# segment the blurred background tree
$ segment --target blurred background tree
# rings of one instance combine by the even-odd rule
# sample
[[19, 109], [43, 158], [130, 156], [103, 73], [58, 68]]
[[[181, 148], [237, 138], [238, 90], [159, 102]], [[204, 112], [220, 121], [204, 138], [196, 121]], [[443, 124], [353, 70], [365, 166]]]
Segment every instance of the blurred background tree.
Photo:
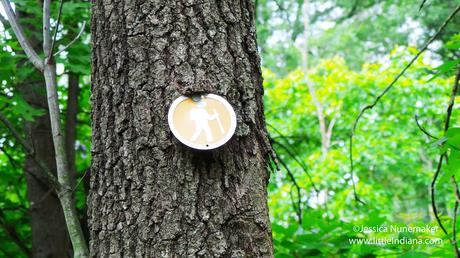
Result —
[[[3, 229], [0, 241], [0, 248], [6, 257], [15, 257], [23, 255], [38, 257], [72, 257], [72, 251], [60, 204], [56, 194], [43, 176], [43, 171], [36, 163], [32, 155], [27, 155], [23, 147], [11, 136], [11, 132], [2, 123], [1, 130], [1, 166], [5, 176], [0, 191], [3, 193], [0, 206], [2, 217], [1, 224]], [[1, 66], [0, 78], [1, 82], [1, 114], [12, 123], [14, 127], [33, 149], [35, 154], [55, 173], [56, 165], [43, 76], [27, 61], [10, 26], [2, 12], [2, 24], [0, 40], [3, 50], [0, 54]], [[89, 154], [86, 148], [89, 144], [90, 131], [89, 122], [89, 60], [90, 56], [89, 33], [85, 32], [71, 47], [56, 57], [58, 65], [60, 104], [64, 111], [66, 143], [74, 194], [78, 204], [81, 222], [86, 225], [85, 196], [82, 183], [77, 185], [77, 179], [83, 176], [89, 164]], [[65, 4], [57, 37], [56, 49], [61, 49], [77, 36], [81, 27], [89, 18], [89, 3], [72, 1]], [[42, 4], [34, 1], [15, 1], [14, 6], [18, 18], [37, 52], [41, 54], [42, 38]], [[54, 29], [57, 23], [58, 1], [52, 7]]]
[[[354, 139], [356, 191], [367, 205], [359, 205], [354, 198], [348, 156], [348, 140], [351, 127], [360, 109], [373, 100], [432, 35], [457, 5], [459, 1], [367, 0], [310, 0], [308, 11], [308, 29], [304, 28], [304, 0], [255, 0], [258, 41], [263, 66], [266, 120], [279, 161], [279, 170], [272, 173], [269, 189], [269, 201], [276, 257], [283, 257], [362, 257], [449, 257], [455, 255], [448, 236], [444, 236], [443, 232], [412, 234], [385, 233], [365, 234], [353, 231], [353, 226], [396, 225], [437, 225], [430, 204], [430, 186], [444, 142], [432, 140], [420, 131], [413, 117], [417, 115], [422, 126], [440, 139], [443, 135], [443, 125], [460, 53], [459, 16], [453, 19], [440, 36], [416, 62], [385, 98], [370, 112], [365, 114]], [[40, 200], [52, 198], [46, 190], [39, 196], [33, 195], [30, 182], [31, 172], [26, 153], [2, 124], [0, 128], [0, 241], [0, 257], [40, 257], [39, 249], [33, 241], [34, 220], [38, 217], [32, 198]], [[85, 200], [85, 180], [90, 162], [90, 36], [86, 28], [81, 37], [57, 58], [61, 107], [65, 110], [66, 132], [69, 157], [75, 176], [75, 196], [83, 225], [86, 221]], [[29, 125], [46, 123], [46, 114], [35, 98], [25, 94], [23, 84], [30, 90], [32, 83], [39, 93], [44, 82], [34, 79], [32, 65], [24, 62], [24, 55], [3, 17], [0, 27], [0, 111], [27, 140], [40, 139], [43, 127], [34, 128]], [[89, 24], [90, 3], [77, 1], [65, 1], [62, 20], [58, 35], [58, 48], [62, 48], [75, 37], [84, 21]], [[455, 204], [455, 188], [448, 177], [458, 171], [457, 163], [443, 167], [437, 185], [437, 204], [442, 221], [451, 233]], [[444, 243], [417, 245], [350, 245], [349, 238], [369, 239], [373, 237], [394, 237], [441, 238]], [[15, 8], [28, 15], [23, 20], [29, 36], [42, 40], [35, 30], [41, 22], [41, 5], [34, 0], [13, 1]], [[314, 88], [330, 133], [330, 144], [324, 154], [316, 110], [310, 88]], [[308, 73], [302, 71], [302, 55], [308, 40]], [[458, 115], [454, 109], [451, 125], [458, 126]], [[53, 154], [40, 148], [35, 151], [51, 158]], [[46, 228], [49, 218], [45, 218], [37, 225]], [[53, 2], [52, 13], [56, 18], [58, 3]], [[50, 257], [63, 257], [56, 253]]]

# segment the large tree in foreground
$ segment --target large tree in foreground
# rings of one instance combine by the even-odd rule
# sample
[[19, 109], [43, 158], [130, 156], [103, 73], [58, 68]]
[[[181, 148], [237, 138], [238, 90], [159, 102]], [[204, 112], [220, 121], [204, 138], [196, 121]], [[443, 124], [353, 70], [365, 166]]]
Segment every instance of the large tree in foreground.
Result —
[[[266, 187], [269, 175], [267, 166], [270, 150], [263, 115], [263, 94], [260, 61], [257, 50], [252, 1], [215, 0], [211, 1], [166, 1], [142, 0], [138, 1], [94, 0], [92, 12], [93, 57], [92, 86], [93, 121], [91, 187], [88, 203], [91, 235], [90, 250], [92, 257], [183, 257], [188, 256], [269, 257], [273, 255], [270, 225], [268, 215]], [[226, 145], [211, 151], [196, 151], [185, 146], [174, 138], [167, 124], [167, 112], [172, 101], [180, 95], [192, 95], [197, 93], [214, 93], [225, 97], [234, 106], [238, 122], [236, 133]]]

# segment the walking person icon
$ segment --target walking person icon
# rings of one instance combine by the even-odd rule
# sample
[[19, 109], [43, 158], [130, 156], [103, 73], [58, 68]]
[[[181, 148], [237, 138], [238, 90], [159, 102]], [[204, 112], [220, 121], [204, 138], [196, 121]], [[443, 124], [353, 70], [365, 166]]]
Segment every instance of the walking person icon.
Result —
[[219, 119], [219, 115], [215, 109], [213, 114], [209, 114], [206, 109], [206, 103], [203, 99], [196, 103], [196, 108], [191, 109], [189, 113], [190, 119], [195, 122], [195, 129], [191, 139], [192, 141], [196, 141], [200, 135], [204, 132], [207, 142], [212, 142], [214, 138], [210, 126], [209, 121], [218, 120], [219, 127], [222, 133], [223, 128], [222, 127]]
[[168, 112], [168, 123], [172, 133], [180, 142], [192, 148], [202, 150], [209, 150], [217, 148], [229, 141], [235, 132], [236, 126], [236, 115], [230, 103], [222, 97], [214, 94], [206, 94], [189, 97], [187, 96], [181, 96], [174, 100], [171, 105]]

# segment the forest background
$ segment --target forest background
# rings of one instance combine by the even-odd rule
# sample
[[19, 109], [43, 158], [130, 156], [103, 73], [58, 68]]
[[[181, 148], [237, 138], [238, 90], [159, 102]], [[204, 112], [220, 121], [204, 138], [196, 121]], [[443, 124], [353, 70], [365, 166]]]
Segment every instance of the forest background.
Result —
[[[459, 195], [455, 177], [460, 171], [460, 133], [456, 108], [446, 112], [450, 102], [460, 59], [460, 17], [455, 16], [445, 24], [446, 19], [458, 9], [459, 1], [429, 0], [425, 1], [413, 0], [321, 0], [306, 2], [302, 0], [255, 0], [259, 51], [261, 56], [264, 81], [266, 122], [276, 154], [269, 186], [269, 204], [276, 257], [344, 256], [391, 257], [449, 257], [455, 255], [456, 223]], [[75, 197], [81, 221], [86, 219], [86, 179], [90, 163], [91, 125], [90, 86], [90, 2], [64, 1], [61, 24], [57, 35], [58, 48], [62, 48], [78, 35], [78, 39], [56, 57], [58, 73], [59, 101], [65, 115], [66, 133], [73, 129], [74, 161], [70, 166], [75, 175]], [[28, 202], [25, 163], [26, 152], [15, 140], [3, 124], [0, 129], [0, 257], [28, 257], [31, 253], [31, 211], [36, 203]], [[31, 79], [34, 67], [24, 61], [24, 55], [6, 20], [6, 14], [0, 8], [0, 114], [9, 120], [20, 134], [27, 136], [23, 130], [27, 124], [44, 115], [44, 110], [32, 105], [19, 86]], [[41, 8], [34, 0], [11, 1], [15, 9], [28, 13], [20, 20], [32, 26], [41, 22]], [[349, 239], [404, 239], [432, 239], [422, 244], [352, 244]], [[427, 232], [361, 232], [360, 227], [421, 227], [429, 225], [438, 229]], [[389, 89], [375, 106], [364, 113], [354, 132], [353, 143], [350, 147], [350, 135], [360, 111], [375, 100], [385, 89]], [[52, 13], [58, 13], [59, 4], [56, 0], [52, 6]], [[396, 83], [392, 83], [405, 67], [409, 67]], [[434, 214], [432, 200], [434, 191], [437, 210]], [[449, 155], [448, 162], [442, 160], [438, 167], [440, 156]], [[450, 116], [450, 127], [445, 129], [446, 116]], [[436, 214], [447, 233], [440, 228]], [[409, 62], [420, 54], [413, 64]], [[67, 121], [74, 115], [75, 121]]]

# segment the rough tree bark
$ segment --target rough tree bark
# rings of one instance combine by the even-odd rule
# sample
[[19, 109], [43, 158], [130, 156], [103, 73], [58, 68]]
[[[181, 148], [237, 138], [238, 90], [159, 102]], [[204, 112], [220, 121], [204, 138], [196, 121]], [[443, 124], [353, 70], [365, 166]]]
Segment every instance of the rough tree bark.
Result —
[[[93, 0], [91, 25], [93, 45], [92, 68], [92, 88], [93, 122], [91, 188], [88, 201], [91, 236], [90, 249], [91, 257], [273, 257], [273, 251], [268, 213], [266, 187], [269, 176], [267, 165], [270, 151], [263, 114], [263, 94], [260, 61], [257, 50], [252, 1], [213, 0], [209, 1], [167, 1], [141, 0], [137, 1]], [[195, 151], [183, 145], [174, 138], [167, 125], [167, 111], [173, 100], [181, 94], [188, 94], [207, 92], [222, 95], [233, 105], [238, 118], [237, 134], [223, 147], [210, 151]]]

